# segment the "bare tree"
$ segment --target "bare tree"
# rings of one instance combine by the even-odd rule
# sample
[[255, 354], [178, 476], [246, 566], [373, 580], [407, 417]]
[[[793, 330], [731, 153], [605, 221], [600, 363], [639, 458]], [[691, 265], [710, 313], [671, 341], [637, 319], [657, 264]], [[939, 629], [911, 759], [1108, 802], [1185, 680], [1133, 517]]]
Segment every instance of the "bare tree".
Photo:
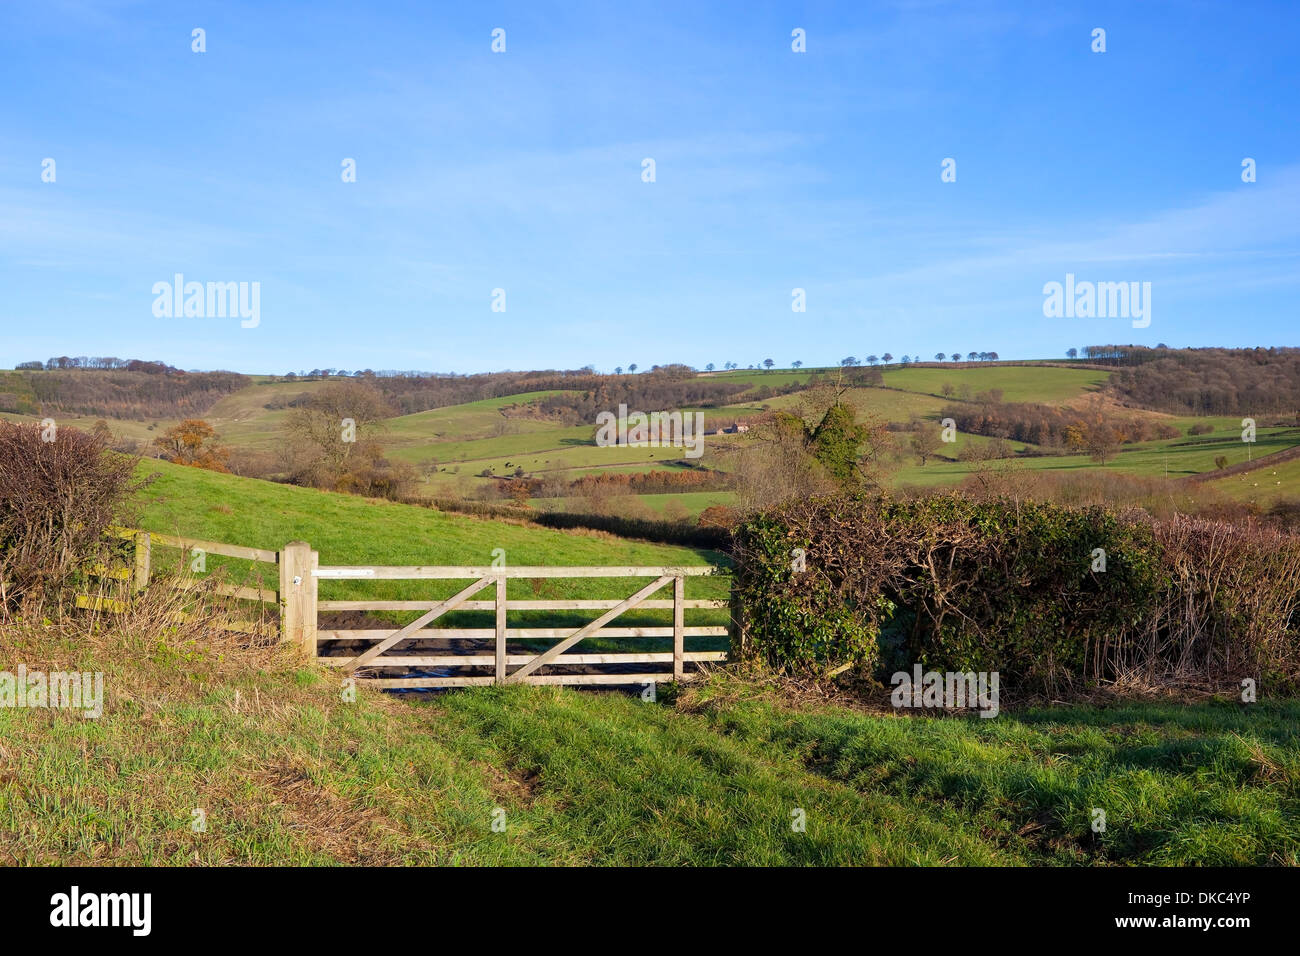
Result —
[[943, 443], [939, 432], [933, 425], [926, 423], [917, 423], [910, 439], [911, 447], [923, 466], [927, 463], [930, 458], [937, 454]]
[[294, 452], [295, 470], [301, 478], [316, 487], [333, 487], [347, 470], [353, 456], [375, 457], [374, 437], [381, 429], [383, 420], [393, 414], [382, 395], [368, 384], [351, 380], [331, 383], [315, 392], [306, 403], [292, 410], [286, 422], [290, 442]]

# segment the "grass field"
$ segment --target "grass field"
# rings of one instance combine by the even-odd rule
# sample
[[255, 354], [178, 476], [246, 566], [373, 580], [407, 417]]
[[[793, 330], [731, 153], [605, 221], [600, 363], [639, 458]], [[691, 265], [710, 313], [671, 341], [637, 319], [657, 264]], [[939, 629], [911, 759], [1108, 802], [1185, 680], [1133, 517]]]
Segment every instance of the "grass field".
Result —
[[994, 389], [1002, 389], [1004, 402], [1036, 402], [1047, 403], [1062, 402], [1098, 388], [1108, 380], [1108, 373], [1099, 370], [1052, 367], [990, 365], [947, 368], [927, 367], [892, 367], [884, 372], [884, 386], [942, 396], [944, 384], [951, 384], [956, 391], [966, 385], [973, 395]]
[[[669, 493], [621, 496], [612, 500], [617, 504], [622, 496], [662, 516], [672, 510], [679, 509], [687, 515], [694, 518], [710, 506], [734, 504], [736, 497], [735, 492], [723, 491], [708, 491], [704, 492]], [[539, 510], [581, 511], [581, 498], [540, 498], [531, 500], [531, 505]]]
[[[945, 399], [921, 393], [900, 390], [895, 388], [849, 388], [842, 393], [842, 400], [853, 406], [859, 416], [872, 415], [889, 422], [909, 423], [913, 418], [937, 420], [939, 411], [949, 402]], [[796, 393], [774, 398], [767, 403], [771, 408], [790, 409], [798, 408], [805, 400], [805, 394]]]
[[[1165, 442], [1150, 442], [1124, 446], [1122, 451], [1101, 467], [1084, 455], [1026, 457], [1015, 460], [1017, 466], [1032, 471], [1079, 472], [1097, 468], [1135, 475], [1162, 477], [1167, 473], [1172, 478], [1215, 471], [1215, 457], [1224, 456], [1231, 465], [1288, 448], [1300, 443], [1300, 432], [1291, 428], [1259, 429], [1256, 441], [1248, 451], [1240, 438], [1240, 430], [1201, 436], [1196, 440], [1181, 438]], [[975, 472], [979, 466], [968, 462], [932, 461], [926, 465], [908, 464], [890, 477], [895, 483], [922, 486], [947, 485]], [[1278, 487], [1279, 493], [1288, 492], [1293, 495], [1300, 491], [1300, 482], [1285, 482]], [[960, 435], [953, 447], [960, 449], [963, 443], [979, 437]], [[1295, 473], [1287, 472], [1290, 478], [1296, 477]]]
[[[228, 647], [179, 642], [125, 628], [107, 640], [8, 634], [9, 649], [33, 667], [52, 662], [105, 674], [105, 712], [97, 721], [60, 711], [0, 708], [0, 861], [11, 864], [282, 865], [382, 864], [819, 865], [1232, 865], [1300, 863], [1300, 710], [1295, 703], [1168, 705], [1153, 704], [1004, 713], [995, 720], [881, 716], [825, 705], [792, 708], [777, 694], [720, 675], [681, 697], [647, 703], [632, 695], [531, 687], [472, 689], [414, 703], [363, 689], [353, 704], [341, 700], [336, 682], [275, 652], [256, 658]], [[1105, 833], [1090, 830], [1095, 808], [1106, 811]]]
[[[146, 602], [122, 617], [92, 625], [9, 624], [0, 633], [5, 663], [104, 673], [104, 715], [93, 721], [63, 710], [0, 708], [0, 861], [17, 864], [318, 865], [336, 864], [889, 865], [1300, 865], [1300, 703], [1133, 702], [1002, 712], [994, 719], [869, 712], [799, 695], [730, 667], [648, 703], [635, 694], [538, 687], [477, 688], [436, 695], [387, 696], [362, 685], [356, 701], [343, 699], [337, 679], [302, 661], [290, 647], [248, 648], [229, 635], [160, 625]], [[708, 552], [490, 521], [165, 465], [141, 498], [145, 528], [268, 548], [305, 538], [327, 563], [485, 563], [499, 546], [512, 564], [703, 563], [717, 558]], [[328, 582], [326, 596], [429, 597], [433, 582]], [[719, 579], [697, 579], [698, 596], [714, 596]], [[578, 588], [543, 592], [549, 596], [603, 596]], [[1106, 812], [1105, 833], [1091, 831], [1096, 809]], [[198, 809], [206, 820], [203, 833], [192, 829]]]
[[433, 440], [444, 442], [462, 441], [504, 425], [514, 432], [547, 431], [556, 429], [552, 423], [537, 419], [503, 416], [502, 410], [514, 405], [524, 405], [561, 393], [558, 389], [524, 393], [451, 406], [388, 419], [386, 437], [392, 443], [415, 441], [426, 443]]
[[1300, 460], [1294, 459], [1274, 465], [1265, 465], [1245, 473], [1208, 481], [1207, 485], [1234, 499], [1255, 504], [1264, 509], [1284, 498], [1294, 499], [1300, 489]]
[[[145, 462], [140, 473], [158, 476], [141, 494], [141, 529], [276, 551], [293, 540], [306, 540], [319, 553], [321, 564], [450, 565], [490, 565], [500, 548], [509, 565], [612, 565], [659, 566], [725, 563], [719, 554], [703, 550], [629, 540], [605, 534], [550, 530], [531, 525], [488, 520], [415, 506], [295, 487], [155, 462]], [[452, 581], [321, 581], [321, 599], [371, 599], [394, 600], [439, 599], [454, 593], [465, 584]], [[510, 581], [510, 596], [543, 599], [625, 597], [632, 578], [612, 581], [555, 579], [537, 582]], [[261, 581], [275, 589], [275, 567], [208, 556], [209, 572], [221, 568], [238, 583]], [[690, 577], [686, 584], [688, 598], [721, 598], [726, 596], [726, 580]], [[667, 612], [643, 611], [628, 616], [630, 621], [657, 622]], [[179, 553], [160, 547], [157, 561], [181, 561]], [[721, 612], [699, 612], [698, 624], [712, 623]], [[472, 623], [475, 611], [448, 619]]]

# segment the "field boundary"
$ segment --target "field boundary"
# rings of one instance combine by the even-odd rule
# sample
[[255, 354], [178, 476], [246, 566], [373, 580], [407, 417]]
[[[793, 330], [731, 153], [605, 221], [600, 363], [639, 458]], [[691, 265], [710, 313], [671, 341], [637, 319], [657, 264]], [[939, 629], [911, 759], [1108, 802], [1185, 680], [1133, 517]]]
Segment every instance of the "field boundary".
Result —
[[[78, 608], [115, 613], [125, 612], [129, 598], [151, 586], [153, 545], [276, 565], [279, 572], [279, 590], [215, 584], [215, 593], [246, 601], [279, 605], [279, 639], [297, 645], [308, 658], [384, 689], [414, 689], [496, 684], [649, 684], [693, 679], [702, 664], [726, 662], [727, 650], [686, 648], [686, 639], [729, 638], [731, 625], [687, 625], [687, 611], [728, 609], [731, 599], [685, 599], [686, 578], [730, 575], [728, 569], [718, 565], [635, 566], [454, 566], [320, 565], [318, 552], [300, 540], [275, 551], [116, 527], [109, 536], [133, 542], [133, 563], [122, 567], [96, 566], [87, 573], [118, 583], [121, 597], [77, 594]], [[322, 580], [377, 581], [469, 581], [454, 596], [440, 600], [320, 600], [319, 585]], [[550, 600], [507, 598], [508, 580], [651, 579], [624, 598]], [[401, 627], [321, 628], [320, 613], [420, 611], [418, 618]], [[577, 625], [532, 619], [524, 626], [508, 626], [511, 612], [601, 611], [595, 618]], [[429, 626], [452, 611], [493, 612], [493, 627]], [[615, 620], [630, 610], [671, 610], [671, 624], [618, 626]], [[565, 653], [587, 639], [617, 641], [617, 649], [607, 647], [595, 653]], [[626, 643], [646, 638], [671, 640], [671, 650], [645, 652]], [[198, 577], [168, 578], [166, 586], [185, 591], [199, 588]], [[406, 652], [398, 646], [409, 641], [432, 643], [437, 647]], [[236, 622], [229, 629], [255, 631], [257, 622]], [[555, 642], [541, 649], [518, 647], [519, 642]], [[487, 589], [491, 599], [473, 599]], [[654, 597], [671, 587], [671, 597]]]
[[1180, 480], [1190, 483], [1198, 483], [1250, 472], [1266, 467], [1283, 463], [1300, 457], [1300, 444], [1295, 446], [1265, 455], [1251, 461], [1236, 463], [1220, 469], [1183, 476]]

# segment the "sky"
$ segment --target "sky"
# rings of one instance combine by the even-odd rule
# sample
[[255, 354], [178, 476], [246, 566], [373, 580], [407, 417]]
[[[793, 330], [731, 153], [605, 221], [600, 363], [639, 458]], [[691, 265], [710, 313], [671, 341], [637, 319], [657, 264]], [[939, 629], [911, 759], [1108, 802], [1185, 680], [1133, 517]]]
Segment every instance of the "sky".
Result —
[[[61, 355], [108, 355], [254, 373], [367, 368], [467, 373], [511, 369], [774, 363], [834, 364], [846, 356], [996, 351], [1002, 359], [1060, 357], [1067, 348], [1106, 343], [1188, 346], [1300, 345], [1300, 3], [1116, 2], [581, 3], [291, 2], [148, 3], [125, 0], [2, 1], [0, 5], [0, 354], [0, 366]], [[1045, 316], [1045, 284], [1079, 282], [1150, 283], [1149, 325], [1137, 329], [1127, 317]], [[211, 314], [160, 314], [158, 282], [257, 283], [257, 322]]]

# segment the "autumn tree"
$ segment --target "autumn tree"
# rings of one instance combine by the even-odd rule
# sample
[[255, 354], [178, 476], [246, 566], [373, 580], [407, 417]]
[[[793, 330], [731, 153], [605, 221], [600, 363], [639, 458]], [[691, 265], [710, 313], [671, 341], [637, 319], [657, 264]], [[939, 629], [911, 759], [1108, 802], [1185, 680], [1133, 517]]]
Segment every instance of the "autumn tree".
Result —
[[531, 489], [527, 480], [521, 480], [517, 479], [506, 483], [506, 490], [509, 497], [518, 505], [527, 507], [531, 494]]
[[1107, 419], [1100, 403], [1093, 402], [1079, 419], [1068, 426], [1066, 433], [1066, 441], [1068, 446], [1088, 453], [1092, 461], [1103, 465], [1117, 453], [1126, 436], [1121, 428]]
[[218, 435], [210, 424], [200, 419], [184, 419], [181, 423], [154, 440], [154, 444], [161, 449], [163, 459], [178, 464], [226, 473], [230, 449], [217, 444]]

